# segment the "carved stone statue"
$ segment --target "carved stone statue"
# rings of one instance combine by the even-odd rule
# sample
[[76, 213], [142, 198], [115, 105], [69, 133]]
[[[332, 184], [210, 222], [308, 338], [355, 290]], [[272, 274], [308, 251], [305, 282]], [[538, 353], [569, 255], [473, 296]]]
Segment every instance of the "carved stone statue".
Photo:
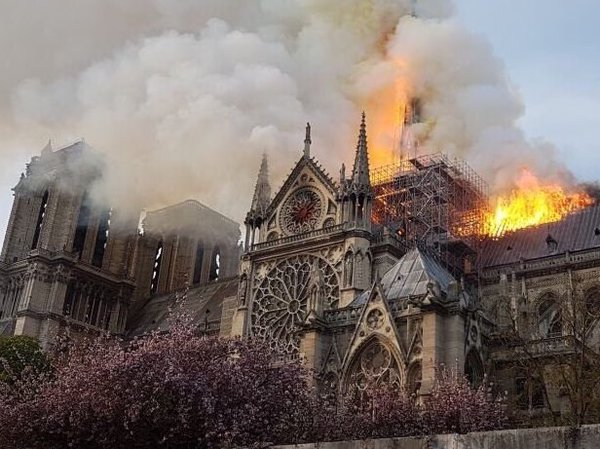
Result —
[[247, 275], [244, 271], [240, 279], [238, 290], [238, 296], [239, 304], [240, 306], [244, 306], [246, 301], [247, 281]]
[[346, 256], [344, 266], [345, 278], [344, 276], [345, 282], [345, 286], [351, 286], [353, 282], [354, 261], [353, 260], [352, 254], [348, 253]]
[[310, 281], [308, 304], [308, 310], [313, 311], [320, 315], [322, 311], [322, 304], [323, 302], [322, 297], [324, 290], [324, 285], [325, 285], [323, 277], [322, 272], [318, 266], [317, 261], [311, 266]]

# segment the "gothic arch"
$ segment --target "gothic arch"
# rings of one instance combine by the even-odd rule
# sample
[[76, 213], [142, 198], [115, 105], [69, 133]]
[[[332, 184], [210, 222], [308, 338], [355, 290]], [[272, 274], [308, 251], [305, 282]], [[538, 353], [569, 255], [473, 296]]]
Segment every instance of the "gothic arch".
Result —
[[345, 393], [351, 393], [353, 388], [359, 391], [363, 391], [370, 383], [396, 385], [400, 387], [403, 383], [402, 373], [400, 361], [402, 358], [393, 345], [388, 339], [380, 335], [372, 335], [357, 348], [352, 355], [343, 375], [343, 384], [342, 388]]
[[409, 395], [418, 395], [421, 388], [422, 378], [422, 366], [421, 361], [416, 361], [411, 364], [407, 370], [406, 381], [406, 390]]
[[534, 303], [534, 314], [537, 334], [538, 333], [541, 338], [557, 336], [562, 334], [562, 319], [561, 306], [558, 295], [553, 290], [548, 290], [541, 294]]
[[476, 387], [480, 385], [484, 381], [485, 372], [483, 362], [479, 354], [476, 350], [472, 349], [467, 354], [465, 361], [464, 372], [467, 378], [472, 385]]
[[600, 317], [600, 285], [594, 284], [585, 289], [583, 298], [586, 316], [586, 321], [588, 320], [592, 322], [598, 320]]

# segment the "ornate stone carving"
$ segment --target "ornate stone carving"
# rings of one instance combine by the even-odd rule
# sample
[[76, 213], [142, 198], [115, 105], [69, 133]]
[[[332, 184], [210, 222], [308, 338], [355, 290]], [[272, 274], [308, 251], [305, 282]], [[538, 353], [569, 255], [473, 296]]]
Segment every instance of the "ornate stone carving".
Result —
[[273, 347], [288, 353], [296, 353], [299, 348], [299, 338], [297, 334], [298, 327], [305, 321], [308, 311], [308, 303], [310, 295], [311, 277], [312, 270], [319, 269], [321, 278], [323, 309], [335, 308], [339, 297], [339, 287], [337, 275], [333, 267], [324, 260], [311, 255], [300, 255], [280, 261], [264, 278], [255, 291], [251, 314], [252, 320], [252, 333], [267, 340]]
[[366, 318], [367, 327], [371, 330], [377, 330], [383, 325], [384, 321], [383, 316], [383, 312], [379, 309], [372, 309], [368, 314]]
[[378, 339], [374, 339], [363, 348], [357, 355], [351, 366], [349, 374], [347, 378], [349, 383], [346, 387], [351, 389], [355, 388], [363, 392], [367, 386], [371, 384], [384, 384], [400, 386], [401, 382], [399, 367], [398, 363], [389, 348], [383, 344]]
[[280, 215], [280, 226], [287, 234], [298, 234], [314, 230], [322, 219], [323, 211], [323, 203], [320, 194], [315, 190], [311, 188], [303, 188], [296, 191], [290, 195], [282, 207]]

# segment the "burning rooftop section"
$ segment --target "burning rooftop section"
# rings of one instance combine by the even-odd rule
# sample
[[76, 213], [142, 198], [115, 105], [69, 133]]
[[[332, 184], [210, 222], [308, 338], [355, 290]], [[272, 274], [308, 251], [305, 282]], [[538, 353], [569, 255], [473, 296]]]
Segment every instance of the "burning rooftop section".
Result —
[[372, 219], [375, 223], [389, 227], [400, 238], [408, 243], [419, 242], [437, 246], [460, 240], [467, 242], [482, 238], [499, 238], [506, 234], [521, 229], [559, 221], [570, 214], [595, 204], [596, 200], [583, 188], [568, 188], [557, 183], [543, 183], [529, 169], [523, 169], [513, 189], [489, 199], [487, 184], [463, 161], [440, 154], [401, 159], [398, 163], [378, 168], [372, 172], [375, 200]]
[[475, 254], [469, 242], [481, 233], [481, 227], [488, 202], [487, 185], [467, 163], [459, 159], [450, 159], [447, 155], [437, 154], [401, 159], [398, 163], [378, 168], [372, 171], [371, 175], [375, 198], [373, 206], [372, 219], [375, 223], [389, 228], [401, 240], [409, 246], [416, 244], [424, 245], [436, 249], [440, 257], [449, 269], [463, 270], [465, 258]]
[[516, 187], [506, 194], [497, 196], [490, 205], [490, 209], [486, 212], [483, 227], [483, 235], [494, 238], [500, 237], [507, 233], [533, 226], [560, 221], [568, 215], [572, 213], [594, 204], [595, 200], [585, 190], [571, 191], [557, 183], [543, 184], [529, 169], [523, 169], [517, 183]]

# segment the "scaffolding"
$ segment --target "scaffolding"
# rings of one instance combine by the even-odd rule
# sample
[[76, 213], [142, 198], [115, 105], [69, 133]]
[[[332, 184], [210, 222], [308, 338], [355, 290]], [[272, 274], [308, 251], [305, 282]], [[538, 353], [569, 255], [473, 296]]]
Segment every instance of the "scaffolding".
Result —
[[445, 154], [437, 153], [403, 160], [398, 163], [374, 169], [371, 174], [373, 187], [375, 196], [372, 219], [374, 223], [387, 227], [409, 246], [420, 245], [435, 253], [454, 274], [461, 274], [469, 270], [469, 264], [474, 264], [475, 256], [474, 246], [481, 232], [484, 212], [488, 206], [488, 191], [487, 184], [465, 161], [448, 158]]

